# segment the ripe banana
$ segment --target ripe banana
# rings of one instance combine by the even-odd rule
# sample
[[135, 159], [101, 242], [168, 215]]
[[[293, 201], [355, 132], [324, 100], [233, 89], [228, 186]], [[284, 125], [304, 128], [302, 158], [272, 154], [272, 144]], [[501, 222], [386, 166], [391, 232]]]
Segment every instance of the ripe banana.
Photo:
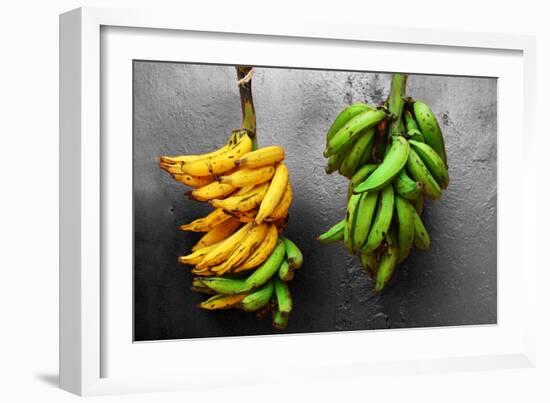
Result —
[[323, 243], [328, 244], [337, 242], [343, 240], [344, 234], [344, 230], [346, 221], [345, 219], [340, 221], [334, 225], [325, 232], [318, 237], [318, 240]]
[[231, 218], [215, 226], [212, 230], [208, 231], [192, 248], [192, 252], [208, 246], [215, 244], [224, 239], [228, 237], [232, 234], [241, 226], [241, 222], [237, 219]]
[[421, 182], [417, 182], [411, 179], [408, 175], [405, 169], [402, 169], [394, 180], [393, 183], [396, 193], [405, 198], [409, 200], [416, 200], [421, 194], [424, 188], [424, 184]]
[[214, 181], [214, 176], [203, 176], [199, 177], [186, 174], [172, 174], [173, 178], [177, 181], [188, 186], [192, 187], [197, 188], [205, 186]]
[[210, 268], [210, 270], [214, 272], [218, 275], [222, 275], [243, 263], [250, 255], [252, 251], [260, 245], [266, 235], [268, 228], [268, 224], [259, 224], [261, 225], [254, 226], [248, 233], [245, 239], [241, 242], [224, 262], [216, 266]]
[[354, 117], [360, 113], [370, 109], [376, 109], [364, 103], [355, 103], [348, 106], [343, 110], [339, 113], [333, 122], [326, 135], [327, 144], [341, 128]]
[[427, 144], [411, 140], [409, 142], [412, 148], [422, 160], [441, 188], [444, 189], [448, 188], [449, 178], [448, 170], [445, 163], [434, 149]]
[[275, 167], [272, 165], [268, 165], [263, 167], [257, 168], [246, 168], [238, 169], [230, 175], [222, 176], [220, 177], [219, 182], [223, 184], [227, 184], [232, 186], [236, 188], [239, 187], [243, 187], [251, 185], [256, 185], [267, 181], [271, 179], [275, 172]]
[[240, 303], [249, 293], [240, 293], [242, 294], [227, 295], [223, 295], [219, 294], [215, 295], [199, 304], [199, 307], [203, 309], [210, 310], [228, 309]]
[[398, 195], [395, 198], [395, 209], [397, 221], [397, 243], [398, 247], [397, 252], [397, 263], [402, 262], [408, 256], [413, 245], [415, 229], [414, 218], [414, 208], [408, 200]]
[[268, 304], [273, 295], [274, 289], [273, 280], [269, 280], [264, 286], [253, 292], [252, 292], [241, 301], [240, 304], [241, 309], [250, 312], [256, 311], [262, 308]]
[[243, 135], [237, 142], [235, 146], [216, 156], [189, 162], [179, 162], [179, 168], [181, 173], [185, 173], [196, 176], [218, 175], [227, 172], [236, 166], [236, 162], [238, 159], [251, 151], [253, 147], [253, 143], [248, 135]]
[[185, 231], [202, 232], [208, 232], [216, 226], [224, 221], [228, 220], [231, 216], [223, 211], [223, 209], [215, 209], [209, 214], [205, 217], [195, 220], [188, 224], [181, 225], [180, 229]]
[[438, 121], [428, 105], [420, 101], [416, 100], [413, 105], [414, 114], [415, 118], [427, 144], [434, 149], [441, 158], [446, 165], [447, 163], [447, 158], [443, 136]]
[[278, 230], [275, 224], [270, 224], [266, 234], [263, 240], [258, 246], [251, 254], [240, 266], [235, 269], [235, 273], [242, 271], [253, 269], [261, 264], [269, 257], [276, 245], [278, 238]]
[[289, 179], [287, 186], [283, 195], [277, 206], [265, 221], [276, 221], [282, 219], [284, 219], [287, 215], [293, 199], [293, 193], [290, 181]]
[[380, 193], [379, 201], [375, 218], [371, 226], [367, 241], [361, 249], [362, 252], [370, 253], [375, 251], [380, 245], [385, 238], [389, 230], [394, 210], [394, 192], [392, 186], [385, 186]]
[[374, 172], [367, 177], [367, 179], [355, 187], [353, 191], [355, 193], [359, 193], [367, 191], [378, 190], [382, 188], [390, 182], [401, 170], [407, 162], [410, 149], [409, 143], [403, 136], [393, 136], [391, 146], [382, 163], [378, 166]]
[[220, 264], [228, 257], [245, 238], [253, 226], [253, 223], [247, 223], [242, 227], [230, 236], [219, 243], [214, 249], [207, 253], [201, 261], [195, 266], [199, 269], [202, 269]]
[[205, 256], [217, 246], [217, 244], [213, 244], [204, 248], [196, 250], [190, 254], [189, 255], [181, 256], [178, 259], [179, 262], [183, 264], [194, 265], [200, 263]]
[[285, 158], [285, 153], [283, 148], [279, 146], [268, 146], [247, 153], [239, 158], [235, 162], [236, 166], [243, 168], [258, 168], [263, 166], [272, 165], [281, 161]]
[[341, 129], [336, 132], [332, 138], [328, 141], [326, 149], [324, 153], [325, 157], [328, 157], [338, 152], [347, 144], [358, 136], [362, 131], [375, 126], [386, 117], [386, 113], [382, 110], [367, 110], [360, 113], [347, 122]]
[[406, 165], [408, 171], [412, 178], [416, 181], [422, 182], [424, 186], [424, 193], [432, 199], [439, 199], [442, 194], [441, 188], [426, 166], [415, 151], [411, 149], [409, 155]]
[[230, 213], [235, 212], [244, 212], [253, 209], [261, 204], [270, 185], [269, 181], [256, 186], [249, 192], [241, 195], [231, 196], [225, 199], [214, 199], [209, 202], [215, 207], [223, 209]]
[[379, 196], [379, 192], [373, 191], [375, 192], [367, 192], [360, 194], [361, 198], [355, 213], [356, 217], [354, 221], [352, 240], [354, 249], [359, 251], [367, 241], [373, 218], [375, 214]]
[[190, 196], [196, 200], [201, 201], [208, 201], [214, 199], [220, 199], [230, 195], [237, 189], [230, 184], [224, 183], [220, 183], [219, 181], [215, 181], [207, 185], [190, 191]]
[[271, 215], [281, 200], [282, 197], [286, 190], [289, 178], [288, 170], [285, 164], [279, 163], [276, 168], [275, 172], [271, 181], [269, 187], [262, 200], [255, 221], [257, 224], [261, 224], [265, 218]]

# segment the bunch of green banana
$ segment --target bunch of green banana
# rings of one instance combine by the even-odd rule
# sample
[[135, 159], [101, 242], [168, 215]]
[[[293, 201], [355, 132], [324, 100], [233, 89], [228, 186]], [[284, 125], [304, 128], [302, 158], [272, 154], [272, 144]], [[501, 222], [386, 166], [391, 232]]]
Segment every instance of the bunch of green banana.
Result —
[[358, 102], [346, 107], [336, 118], [326, 134], [326, 148], [324, 154], [328, 159], [326, 173], [338, 172], [350, 179], [346, 214], [344, 218], [318, 237], [319, 241], [326, 244], [342, 241], [349, 253], [359, 255], [363, 269], [375, 281], [374, 289], [378, 292], [382, 291], [394, 273], [396, 266], [407, 258], [413, 247], [422, 250], [429, 249], [430, 238], [421, 218], [425, 196], [433, 200], [439, 199], [449, 184], [447, 160], [443, 136], [435, 115], [425, 103], [405, 97], [406, 75], [396, 73], [392, 78], [391, 93], [383, 108]]

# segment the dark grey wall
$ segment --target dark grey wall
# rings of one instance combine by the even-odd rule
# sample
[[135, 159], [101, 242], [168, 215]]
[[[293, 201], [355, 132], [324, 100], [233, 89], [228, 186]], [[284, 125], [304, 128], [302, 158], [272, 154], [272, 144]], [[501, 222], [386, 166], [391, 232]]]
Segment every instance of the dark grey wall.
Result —
[[[407, 94], [430, 103], [440, 120], [447, 144], [451, 183], [440, 202], [428, 202], [423, 216], [433, 243], [427, 253], [415, 252], [400, 266], [395, 280], [382, 295], [373, 295], [371, 281], [362, 273], [357, 259], [348, 255], [342, 245], [324, 246], [315, 241], [316, 236], [342, 217], [345, 211], [347, 180], [336, 174], [328, 176], [324, 173], [324, 135], [333, 118], [347, 103], [359, 101], [382, 103], [389, 91], [390, 75], [384, 74], [257, 68], [253, 80], [253, 89], [258, 121], [259, 145], [279, 144], [285, 147], [295, 195], [286, 235], [297, 242], [305, 255], [305, 265], [291, 284], [294, 306], [287, 332], [308, 332], [496, 323], [497, 240], [496, 235], [497, 174], [496, 79], [424, 76], [410, 75]], [[208, 205], [184, 198], [185, 189], [158, 168], [158, 156], [168, 154], [207, 152], [222, 145], [232, 129], [240, 127], [241, 112], [233, 67], [147, 62], [135, 62], [134, 67], [134, 171], [135, 225], [135, 340], [147, 340], [280, 333], [271, 329], [270, 320], [257, 321], [253, 315], [235, 310], [212, 312], [200, 311], [195, 305], [205, 297], [190, 290], [191, 276], [187, 268], [177, 264], [177, 256], [188, 252], [198, 235], [180, 232], [177, 227], [211, 211]]]

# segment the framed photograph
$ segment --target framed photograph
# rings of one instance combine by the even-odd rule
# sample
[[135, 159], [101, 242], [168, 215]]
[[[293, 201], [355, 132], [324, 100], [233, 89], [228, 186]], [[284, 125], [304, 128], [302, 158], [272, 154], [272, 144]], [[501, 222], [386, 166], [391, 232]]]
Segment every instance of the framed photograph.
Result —
[[[514, 167], [533, 151], [534, 41], [532, 37], [330, 24], [307, 24], [283, 27], [259, 19], [244, 26], [228, 19], [203, 21], [170, 13], [84, 8], [60, 16], [60, 387], [80, 395], [89, 395], [250, 384], [356, 376], [521, 367], [534, 363], [533, 325], [527, 312], [533, 312], [536, 266], [528, 235], [535, 231], [534, 201], [516, 189], [534, 185]], [[215, 362], [229, 362], [238, 370], [228, 371]]]

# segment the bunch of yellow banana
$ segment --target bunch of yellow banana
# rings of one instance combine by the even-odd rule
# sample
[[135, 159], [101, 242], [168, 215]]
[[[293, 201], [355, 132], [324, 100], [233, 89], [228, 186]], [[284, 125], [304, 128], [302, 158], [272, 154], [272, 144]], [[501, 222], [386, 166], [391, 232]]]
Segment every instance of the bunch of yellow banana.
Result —
[[380, 293], [391, 278], [397, 265], [408, 257], [413, 246], [421, 250], [427, 250], [430, 243], [429, 235], [421, 219], [425, 197], [438, 200], [449, 183], [449, 177], [443, 136], [435, 115], [425, 103], [404, 97], [406, 75], [396, 74], [392, 80], [392, 90], [386, 105], [380, 108], [361, 103], [351, 104], [338, 115], [327, 133], [327, 145], [324, 155], [328, 157], [327, 174], [337, 170], [350, 179], [346, 217], [317, 238], [324, 243], [332, 243], [342, 240], [350, 253], [359, 255], [363, 268], [375, 282], [375, 290]]
[[193, 290], [215, 295], [200, 304], [201, 308], [211, 310], [235, 307], [248, 311], [273, 312], [273, 326], [279, 329], [285, 329], [292, 306], [292, 299], [286, 283], [293, 278], [295, 270], [302, 266], [303, 258], [302, 253], [292, 241], [280, 235], [284, 230], [293, 196], [288, 170], [283, 161], [285, 156], [284, 149], [279, 146], [271, 146], [255, 149], [248, 132], [242, 129], [233, 131], [227, 144], [213, 152], [200, 155], [164, 156], [160, 158], [160, 167], [178, 181], [193, 188], [188, 194], [193, 199], [211, 204], [214, 209], [208, 215], [181, 226], [181, 230], [204, 233], [194, 246], [190, 254], [178, 257], [180, 263], [192, 266], [191, 272], [196, 276], [193, 280]]

